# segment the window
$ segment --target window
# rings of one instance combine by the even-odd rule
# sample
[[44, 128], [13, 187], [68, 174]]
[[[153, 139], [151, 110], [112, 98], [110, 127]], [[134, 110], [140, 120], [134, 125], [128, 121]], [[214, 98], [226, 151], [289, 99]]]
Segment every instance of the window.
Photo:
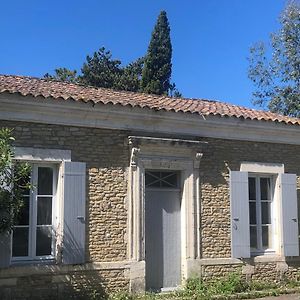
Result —
[[85, 209], [86, 201], [86, 164], [83, 162], [71, 162], [71, 151], [67, 150], [31, 148], [27, 147], [16, 147], [15, 160], [31, 162], [32, 166], [31, 174], [23, 180], [31, 182], [33, 188], [29, 191], [23, 191], [24, 205], [18, 222], [15, 226], [12, 233], [9, 233], [0, 235], [0, 268], [6, 268], [10, 266], [12, 262], [38, 262], [41, 260], [50, 260], [55, 259], [56, 263], [69, 264], [81, 264], [85, 262], [85, 221], [86, 213]]
[[230, 171], [230, 198], [231, 220], [231, 253], [233, 258], [247, 258], [256, 255], [272, 253], [277, 255], [286, 256], [299, 256], [298, 224], [297, 195], [297, 174], [284, 173], [284, 166], [277, 164], [248, 162], [241, 164], [241, 171]]
[[250, 175], [248, 180], [249, 192], [249, 210], [250, 232], [250, 247], [252, 253], [258, 253], [271, 252], [273, 248], [273, 223], [272, 219], [273, 205], [273, 181], [271, 176], [255, 175]]
[[55, 210], [55, 198], [57, 182], [57, 169], [54, 164], [52, 165], [40, 164], [32, 164], [32, 168], [30, 176], [24, 180], [30, 181], [32, 188], [31, 190], [25, 190], [23, 196], [24, 204], [21, 211], [18, 223], [13, 229], [12, 240], [12, 256], [13, 260], [26, 260], [47, 259], [54, 258], [55, 254], [55, 236], [54, 232]]

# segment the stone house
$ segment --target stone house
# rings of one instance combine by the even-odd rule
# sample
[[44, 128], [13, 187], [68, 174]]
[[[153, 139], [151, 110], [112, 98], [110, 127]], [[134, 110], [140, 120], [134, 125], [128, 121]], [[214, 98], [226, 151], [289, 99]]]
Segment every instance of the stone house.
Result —
[[0, 235], [0, 299], [44, 299], [65, 299], [67, 295], [80, 295], [84, 292], [106, 292], [122, 289], [137, 291], [151, 290], [162, 291], [180, 286], [187, 277], [197, 276], [207, 279], [235, 271], [251, 279], [279, 280], [285, 276], [296, 277], [300, 270], [297, 202], [300, 198], [300, 120], [279, 115], [214, 101], [190, 99], [174, 99], [166, 97], [108, 90], [21, 76], [0, 76], [0, 126], [14, 128], [15, 144], [15, 159], [30, 162], [32, 166], [31, 182], [35, 188], [24, 195], [24, 205], [21, 217], [12, 234]]

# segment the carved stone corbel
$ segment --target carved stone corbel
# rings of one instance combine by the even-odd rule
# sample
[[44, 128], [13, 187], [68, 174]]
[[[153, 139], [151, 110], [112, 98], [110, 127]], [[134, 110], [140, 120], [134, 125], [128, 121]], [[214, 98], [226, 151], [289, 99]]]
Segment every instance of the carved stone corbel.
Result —
[[129, 136], [128, 139], [129, 144], [131, 148], [130, 165], [130, 167], [134, 170], [136, 170], [137, 166], [138, 155], [140, 151], [140, 149], [139, 144], [137, 139], [131, 136]]
[[199, 169], [200, 167], [200, 163], [202, 156], [203, 158], [203, 153], [201, 152], [196, 152], [194, 162], [194, 167], [195, 169]]
[[140, 153], [140, 148], [136, 147], [132, 147], [131, 152], [130, 165], [133, 170], [136, 170], [137, 166], [137, 162], [139, 151]]

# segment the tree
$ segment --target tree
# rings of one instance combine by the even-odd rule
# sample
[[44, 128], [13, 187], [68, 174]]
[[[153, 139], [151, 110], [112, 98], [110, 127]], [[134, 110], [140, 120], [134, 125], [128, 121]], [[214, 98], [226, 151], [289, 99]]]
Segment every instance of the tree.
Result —
[[300, 5], [298, 1], [293, 1], [288, 4], [284, 10], [280, 18], [281, 29], [271, 35], [270, 44], [273, 51], [270, 55], [264, 43], [258, 43], [250, 49], [248, 77], [253, 81], [256, 89], [253, 94], [253, 103], [262, 107], [266, 107], [273, 112], [275, 112], [296, 117], [300, 117]]
[[44, 76], [44, 78], [50, 80], [54, 80], [68, 82], [74, 83], [78, 82], [77, 70], [70, 70], [66, 68], [57, 68], [59, 69], [55, 69], [55, 74], [53, 75], [48, 74], [50, 73], [46, 73]]
[[172, 97], [180, 97], [182, 96], [176, 87], [175, 83], [170, 83], [172, 65], [171, 61], [172, 53], [172, 47], [170, 37], [170, 29], [167, 17], [166, 12], [162, 11], [159, 16], [153, 32], [146, 57], [139, 58], [135, 61], [124, 66], [119, 59], [114, 59], [110, 51], [102, 47], [91, 56], [88, 55], [81, 69], [79, 76], [76, 70], [70, 70], [66, 68], [61, 68], [55, 69], [55, 74], [51, 75], [48, 73], [44, 75], [44, 79], [62, 81], [74, 83], [79, 83], [84, 85], [136, 92], [142, 92], [168, 95]]
[[103, 47], [98, 50], [98, 51], [93, 53], [93, 57], [87, 56], [86, 61], [83, 65], [81, 72], [82, 72], [81, 81], [82, 83], [98, 87], [110, 88], [114, 88], [119, 79], [121, 75], [121, 61], [117, 59], [112, 59], [112, 55], [110, 51], [108, 51]]
[[44, 75], [44, 78], [50, 80], [55, 80], [74, 83], [78, 83], [97, 87], [110, 88], [118, 90], [123, 90], [136, 92], [139, 91], [144, 59], [140, 58], [124, 67], [121, 66], [121, 61], [117, 59], [113, 59], [110, 51], [105, 49], [105, 47], [102, 47], [91, 56], [87, 56], [86, 60], [81, 69], [82, 75], [77, 76], [77, 70], [70, 70], [66, 68], [61, 68], [55, 69], [55, 74], [53, 75], [48, 73]]
[[166, 12], [162, 11], [158, 17], [157, 22], [154, 28], [150, 42], [145, 60], [144, 66], [142, 74], [141, 85], [142, 92], [157, 94], [168, 94], [170, 87], [170, 82], [172, 67], [171, 59], [172, 57], [172, 48], [170, 36], [170, 28]]
[[182, 96], [181, 92], [178, 90], [175, 83], [171, 83], [173, 84], [170, 84], [169, 92], [169, 96], [172, 97], [177, 98], [181, 98]]
[[98, 87], [111, 88], [117, 90], [123, 90], [136, 92], [139, 91], [141, 77], [144, 60], [142, 57], [124, 67], [121, 66], [121, 61], [117, 59], [113, 59], [111, 52], [102, 47], [99, 51], [94, 53], [93, 57], [87, 56], [87, 62], [83, 66], [81, 70], [83, 75], [79, 77], [81, 83]]
[[138, 92], [140, 89], [140, 84], [142, 73], [144, 62], [144, 58], [138, 58], [136, 61], [129, 64], [123, 68], [121, 70], [121, 76], [120, 76], [115, 84], [114, 88], [118, 90], [123, 90], [127, 91]]
[[12, 143], [14, 140], [11, 129], [1, 128], [0, 131], [0, 204], [0, 233], [4, 233], [12, 230], [13, 226], [17, 223], [20, 211], [23, 205], [22, 195], [24, 194], [24, 190], [29, 189], [30, 185], [27, 180], [30, 173], [30, 165], [23, 163], [13, 161], [14, 153]]

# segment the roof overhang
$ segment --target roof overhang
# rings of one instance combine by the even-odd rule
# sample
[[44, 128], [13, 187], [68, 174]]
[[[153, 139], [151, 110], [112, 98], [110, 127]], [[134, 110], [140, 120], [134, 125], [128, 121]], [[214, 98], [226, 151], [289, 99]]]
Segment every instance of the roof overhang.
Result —
[[18, 121], [87, 127], [126, 130], [140, 132], [162, 134], [178, 135], [190, 137], [200, 137], [262, 142], [290, 144], [300, 145], [300, 127], [297, 125], [289, 125], [277, 122], [252, 120], [230, 117], [208, 116], [204, 117], [198, 114], [184, 113], [178, 112], [156, 111], [145, 108], [106, 104], [97, 104], [78, 102], [71, 100], [63, 100], [48, 98], [27, 96], [23, 96], [16, 94], [2, 93], [0, 96], [0, 120]]

